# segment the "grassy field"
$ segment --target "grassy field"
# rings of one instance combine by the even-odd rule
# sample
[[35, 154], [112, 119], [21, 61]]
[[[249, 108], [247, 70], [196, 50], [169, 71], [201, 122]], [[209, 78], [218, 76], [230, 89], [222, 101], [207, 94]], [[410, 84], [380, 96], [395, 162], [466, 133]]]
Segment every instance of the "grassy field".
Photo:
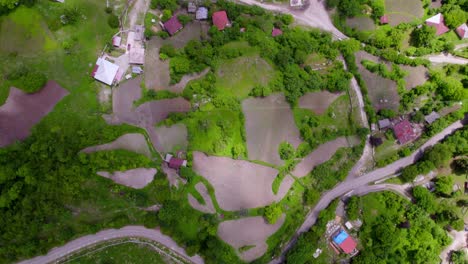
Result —
[[415, 20], [423, 17], [424, 13], [423, 5], [422, 1], [418, 0], [385, 0], [385, 6], [386, 14], [388, 14], [389, 22], [390, 25], [395, 26], [401, 23], [408, 23]]
[[370, 31], [375, 30], [376, 27], [374, 22], [370, 17], [363, 15], [362, 16], [358, 16], [351, 18], [347, 18], [346, 21], [346, 25], [352, 28], [354, 28], [360, 31]]
[[132, 264], [143, 263], [165, 264], [176, 263], [165, 257], [161, 256], [151, 245], [134, 243], [130, 242], [119, 242], [112, 243], [100, 245], [90, 250], [71, 256], [70, 260], [62, 263], [81, 264], [95, 264], [118, 263]]

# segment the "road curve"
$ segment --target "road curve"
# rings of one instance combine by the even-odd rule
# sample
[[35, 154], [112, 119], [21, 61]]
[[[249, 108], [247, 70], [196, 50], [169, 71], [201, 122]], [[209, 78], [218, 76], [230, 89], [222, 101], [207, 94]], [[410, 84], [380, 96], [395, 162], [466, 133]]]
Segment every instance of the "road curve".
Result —
[[437, 54], [439, 55], [431, 55], [427, 56], [427, 59], [432, 63], [441, 63], [458, 64], [463, 65], [468, 64], [468, 59], [463, 58], [451, 55], [451, 54], [446, 55], [442, 54]]
[[178, 245], [172, 238], [163, 234], [158, 229], [149, 229], [142, 226], [126, 226], [120, 229], [107, 229], [91, 235], [84, 236], [69, 242], [63, 246], [54, 248], [49, 251], [47, 255], [35, 257], [35, 258], [20, 262], [19, 264], [38, 264], [51, 263], [79, 250], [108, 240], [130, 237], [139, 237], [155, 241], [163, 245], [188, 261], [195, 264], [204, 264], [204, 260], [198, 255], [192, 257], [188, 256], [184, 249]]
[[349, 192], [366, 185], [385, 178], [396, 173], [403, 168], [412, 164], [416, 161], [417, 157], [423, 153], [425, 149], [434, 145], [448, 135], [453, 133], [456, 130], [463, 127], [462, 121], [457, 121], [452, 124], [439, 133], [432, 137], [428, 141], [409, 156], [399, 160], [382, 168], [377, 169], [362, 176], [357, 178], [347, 177], [350, 179], [344, 181], [337, 185], [331, 190], [326, 192], [321, 198], [314, 208], [308, 213], [302, 225], [298, 228], [293, 236], [283, 249], [281, 255], [277, 258], [271, 261], [270, 264], [278, 264], [284, 262], [286, 253], [292, 248], [301, 234], [309, 230], [315, 223], [320, 212], [324, 209], [335, 199]]

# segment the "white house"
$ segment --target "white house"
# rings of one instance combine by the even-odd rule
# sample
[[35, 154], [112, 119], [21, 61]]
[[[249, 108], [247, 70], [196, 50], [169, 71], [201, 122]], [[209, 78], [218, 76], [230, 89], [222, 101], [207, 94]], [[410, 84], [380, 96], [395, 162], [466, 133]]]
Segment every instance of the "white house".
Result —
[[112, 85], [119, 69], [119, 66], [108, 61], [102, 58], [98, 58], [95, 66], [92, 72], [91, 76], [95, 78], [97, 80], [109, 85]]

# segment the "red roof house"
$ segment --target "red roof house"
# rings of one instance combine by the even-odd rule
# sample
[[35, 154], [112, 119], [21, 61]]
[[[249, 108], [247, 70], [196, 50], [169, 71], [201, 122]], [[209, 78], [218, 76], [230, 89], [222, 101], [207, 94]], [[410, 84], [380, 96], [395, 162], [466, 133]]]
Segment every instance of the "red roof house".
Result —
[[449, 29], [445, 24], [443, 16], [441, 13], [438, 14], [426, 20], [426, 24], [429, 26], [436, 28], [436, 35], [441, 35], [449, 31]]
[[468, 27], [466, 23], [463, 24], [458, 27], [457, 27], [456, 31], [458, 35], [461, 39], [468, 38]]
[[226, 26], [229, 26], [229, 22], [226, 11], [218, 11], [213, 13], [212, 18], [213, 23], [218, 29], [219, 30], [224, 30]]
[[275, 37], [283, 34], [282, 30], [278, 28], [273, 28], [272, 33], [271, 32], [272, 37]]
[[179, 169], [183, 166], [185, 167], [187, 166], [187, 162], [186, 160], [175, 157], [174, 156], [170, 154], [166, 154], [165, 159], [164, 159], [168, 164], [169, 167], [173, 169]]
[[342, 249], [344, 253], [348, 254], [352, 253], [355, 249], [357, 245], [355, 241], [353, 240], [351, 236], [350, 236], [347, 238], [339, 245], [341, 249]]
[[412, 125], [411, 124], [408, 120], [404, 120], [399, 123], [393, 126], [394, 133], [398, 140], [400, 144], [404, 144], [410, 141], [415, 139], [417, 136], [413, 129]]
[[389, 20], [388, 22], [388, 16], [386, 15], [384, 15], [380, 17], [380, 23], [383, 24], [388, 24]]
[[176, 33], [183, 28], [183, 26], [175, 15], [172, 17], [163, 24], [164, 27], [167, 32], [172, 36]]

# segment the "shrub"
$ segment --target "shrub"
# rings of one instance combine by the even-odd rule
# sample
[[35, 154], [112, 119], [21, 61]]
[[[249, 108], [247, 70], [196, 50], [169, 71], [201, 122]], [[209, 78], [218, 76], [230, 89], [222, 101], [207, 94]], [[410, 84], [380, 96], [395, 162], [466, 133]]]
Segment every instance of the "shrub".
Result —
[[288, 160], [294, 157], [294, 153], [295, 151], [294, 147], [289, 143], [287, 142], [283, 142], [279, 145], [279, 149], [278, 149], [280, 157], [283, 160]]
[[194, 19], [190, 16], [181, 14], [182, 15], [178, 15], [177, 17], [178, 19], [184, 26], [193, 20]]
[[113, 8], [109, 6], [110, 7], [106, 7], [105, 10], [105, 11], [107, 14], [111, 14], [113, 12]]
[[108, 23], [111, 28], [118, 28], [120, 26], [120, 22], [118, 16], [114, 14], [110, 14], [108, 18]]
[[172, 58], [173, 57], [177, 55], [177, 51], [174, 47], [173, 45], [169, 44], [166, 44], [162, 45], [159, 52], [160, 54], [163, 53], [167, 55], [167, 56]]
[[268, 222], [268, 223], [273, 224], [277, 223], [276, 222], [281, 216], [283, 212], [282, 211], [281, 205], [277, 203], [273, 203], [265, 208], [264, 212], [264, 216]]
[[167, 9], [163, 10], [163, 11], [161, 19], [162, 22], [166, 22], [168, 20], [172, 17], [172, 11]]

